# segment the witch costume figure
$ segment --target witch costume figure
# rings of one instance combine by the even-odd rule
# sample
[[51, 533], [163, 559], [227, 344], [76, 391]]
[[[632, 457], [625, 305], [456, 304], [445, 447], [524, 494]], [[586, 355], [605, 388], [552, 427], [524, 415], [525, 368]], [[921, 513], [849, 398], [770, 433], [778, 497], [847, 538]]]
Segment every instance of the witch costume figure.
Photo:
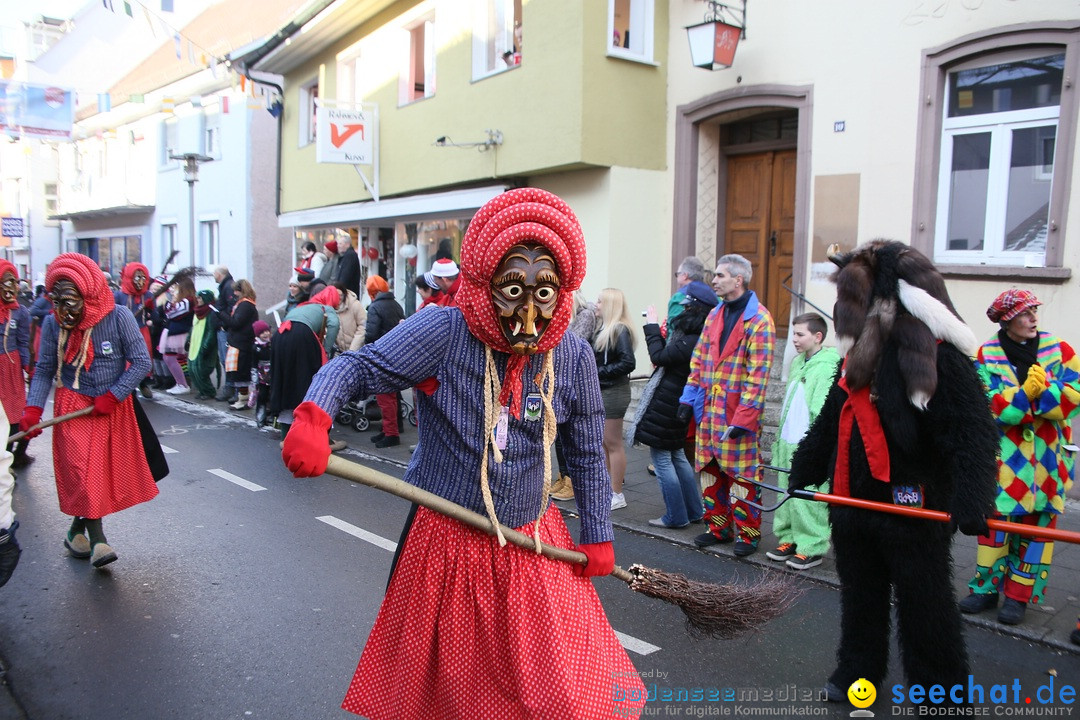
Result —
[[974, 335], [959, 317], [947, 293], [942, 276], [924, 255], [899, 241], [873, 240], [846, 254], [829, 257], [838, 266], [835, 323], [839, 349], [846, 358], [820, 412], [793, 457], [789, 487], [803, 489], [831, 479], [833, 493], [860, 499], [950, 512], [954, 525], [839, 505], [830, 506], [830, 520], [841, 589], [841, 635], [836, 667], [824, 688], [830, 701], [841, 702], [852, 683], [863, 677], [880, 688], [887, 672], [892, 598], [895, 592], [900, 653], [909, 685], [952, 687], [967, 682], [968, 663], [952, 581], [951, 546], [954, 528], [968, 535], [985, 535], [996, 487], [998, 433], [972, 357], [979, 346]]
[[89, 558], [96, 569], [115, 561], [118, 556], [105, 537], [101, 518], [153, 498], [159, 493], [155, 481], [167, 473], [167, 466], [153, 430], [132, 394], [151, 367], [145, 340], [129, 310], [116, 304], [100, 268], [86, 256], [68, 252], [57, 257], [47, 270], [45, 286], [53, 301], [53, 312], [43, 322], [40, 355], [20, 426], [23, 431], [38, 423], [54, 379], [57, 383], [53, 408], [57, 417], [92, 406], [92, 413], [57, 424], [53, 431], [54, 470], [61, 512], [74, 518], [62, 542], [74, 558]]
[[[16, 267], [8, 260], [0, 260], [0, 342], [2, 346], [0, 353], [0, 400], [9, 423], [17, 423], [24, 410], [26, 399], [26, 389], [25, 372], [30, 369], [30, 313], [18, 303], [19, 277]], [[25, 438], [9, 449], [14, 455], [11, 468], [19, 468], [28, 465], [34, 459], [26, 453], [29, 440]], [[8, 431], [12, 434], [18, 430], [17, 425], [12, 424]]]
[[296, 476], [316, 476], [326, 469], [330, 420], [347, 399], [419, 386], [420, 439], [404, 480], [546, 542], [566, 549], [574, 546], [560, 513], [549, 501], [550, 446], [560, 436], [581, 514], [580, 550], [588, 557], [588, 565], [567, 565], [509, 544], [424, 508], [415, 509], [381, 608], [341, 707], [374, 720], [421, 718], [579, 719], [638, 715], [646, 697], [643, 685], [610, 626], [588, 576], [610, 574], [614, 564], [610, 510], [611, 489], [602, 451], [604, 412], [592, 350], [583, 340], [566, 332], [574, 295], [585, 273], [585, 244], [575, 215], [558, 196], [527, 187], [502, 194], [480, 209], [470, 224], [460, 252], [462, 280], [456, 307], [430, 308], [409, 318], [376, 342], [338, 356], [317, 373], [284, 442], [283, 459]]

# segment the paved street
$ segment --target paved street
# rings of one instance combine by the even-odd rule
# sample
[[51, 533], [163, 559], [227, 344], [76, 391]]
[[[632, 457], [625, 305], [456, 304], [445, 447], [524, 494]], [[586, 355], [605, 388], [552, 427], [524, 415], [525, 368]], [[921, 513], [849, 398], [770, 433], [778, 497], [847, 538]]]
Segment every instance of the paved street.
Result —
[[[338, 708], [378, 608], [407, 503], [336, 477], [296, 480], [281, 466], [277, 433], [256, 430], [249, 417], [227, 410], [223, 403], [192, 403], [160, 395], [144, 406], [168, 450], [172, 472], [153, 501], [106, 519], [105, 530], [121, 559], [101, 572], [67, 555], [60, 542], [68, 521], [58, 511], [47, 432], [30, 446], [38, 461], [21, 475], [15, 496], [24, 553], [16, 573], [0, 594], [0, 652], [8, 693], [0, 693], [0, 718], [64, 719], [221, 718], [351, 718]], [[650, 702], [648, 716], [687, 717], [757, 713], [785, 717], [799, 713], [846, 718], [852, 707], [825, 705], [814, 698], [832, 666], [838, 626], [838, 595], [826, 570], [802, 577], [806, 593], [787, 614], [753, 635], [726, 642], [692, 639], [685, 631], [679, 610], [636, 594], [609, 577], [595, 581], [610, 619], [650, 690], [713, 689], [731, 702]], [[777, 570], [768, 561], [746, 562], [689, 547], [681, 532], [663, 539], [636, 531], [637, 518], [651, 516], [650, 498], [659, 503], [655, 482], [640, 465], [642, 456], [633, 450], [630, 507], [615, 514], [619, 563], [639, 562], [709, 582], [728, 583]], [[966, 625], [974, 681], [986, 687], [1017, 682], [1036, 705], [1039, 685], [1080, 684], [1080, 655], [1048, 642], [999, 633], [992, 622]], [[416, 429], [409, 427], [401, 447], [375, 455], [366, 433], [335, 429], [352, 446], [342, 454], [399, 477]], [[894, 714], [890, 688], [878, 688], [877, 716]], [[904, 682], [894, 655], [888, 686]]]

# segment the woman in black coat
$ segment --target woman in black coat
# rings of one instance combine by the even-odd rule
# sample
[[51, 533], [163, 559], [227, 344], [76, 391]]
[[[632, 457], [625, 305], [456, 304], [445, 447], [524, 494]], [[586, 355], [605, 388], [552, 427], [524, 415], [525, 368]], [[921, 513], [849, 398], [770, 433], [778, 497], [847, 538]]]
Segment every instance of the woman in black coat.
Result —
[[255, 303], [256, 297], [254, 289], [246, 279], [236, 280], [234, 292], [236, 299], [231, 315], [219, 317], [223, 329], [227, 330], [226, 378], [228, 386], [233, 387], [232, 407], [236, 409], [246, 409], [248, 390], [250, 386], [255, 334], [252, 325], [258, 318], [258, 311]]
[[664, 516], [648, 521], [651, 526], [680, 528], [701, 520], [704, 511], [696, 473], [683, 452], [689, 423], [678, 420], [679, 399], [690, 371], [690, 360], [708, 313], [719, 303], [716, 294], [703, 282], [693, 281], [684, 288], [684, 312], [669, 320], [667, 339], [662, 335], [654, 307], [647, 308], [644, 332], [651, 360], [656, 368], [640, 398], [637, 416], [629, 434], [634, 441], [648, 446], [666, 508]]

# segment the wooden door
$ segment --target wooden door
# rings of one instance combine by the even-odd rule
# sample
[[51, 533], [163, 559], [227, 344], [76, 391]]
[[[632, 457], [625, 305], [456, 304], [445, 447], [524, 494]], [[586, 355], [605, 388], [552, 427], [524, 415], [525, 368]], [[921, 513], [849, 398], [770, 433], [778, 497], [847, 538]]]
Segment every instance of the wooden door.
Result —
[[725, 243], [721, 253], [736, 253], [748, 258], [754, 271], [750, 287], [773, 316], [779, 337], [786, 337], [791, 301], [790, 293], [782, 287], [786, 281], [790, 287], [794, 252], [794, 223], [796, 156], [794, 149], [728, 157], [728, 168]]

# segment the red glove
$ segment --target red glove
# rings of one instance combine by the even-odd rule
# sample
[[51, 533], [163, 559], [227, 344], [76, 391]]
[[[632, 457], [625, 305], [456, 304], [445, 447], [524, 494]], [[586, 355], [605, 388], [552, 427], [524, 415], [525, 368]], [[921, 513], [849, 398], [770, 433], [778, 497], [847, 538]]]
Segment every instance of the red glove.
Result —
[[608, 575], [614, 570], [614, 554], [612, 542], [590, 543], [579, 545], [576, 549], [587, 556], [588, 562], [584, 566], [577, 564], [572, 565], [573, 573], [580, 577], [587, 577]]
[[117, 399], [110, 390], [104, 394], [95, 398], [93, 403], [94, 409], [91, 414], [93, 416], [99, 416], [111, 414], [115, 409], [119, 403]]
[[[26, 406], [22, 417], [19, 424], [20, 431], [26, 432], [34, 425], [40, 423], [43, 410], [41, 407], [31, 406]], [[26, 437], [27, 439], [37, 437], [43, 431], [39, 429], [29, 433]]]
[[330, 416], [316, 404], [310, 401], [304, 401], [294, 411], [294, 420], [283, 443], [282, 458], [285, 464], [295, 477], [312, 477], [320, 475], [325, 472], [330, 451], [328, 433], [332, 423]]
[[433, 395], [440, 385], [439, 380], [434, 376], [427, 378], [416, 384], [415, 388], [429, 396]]

